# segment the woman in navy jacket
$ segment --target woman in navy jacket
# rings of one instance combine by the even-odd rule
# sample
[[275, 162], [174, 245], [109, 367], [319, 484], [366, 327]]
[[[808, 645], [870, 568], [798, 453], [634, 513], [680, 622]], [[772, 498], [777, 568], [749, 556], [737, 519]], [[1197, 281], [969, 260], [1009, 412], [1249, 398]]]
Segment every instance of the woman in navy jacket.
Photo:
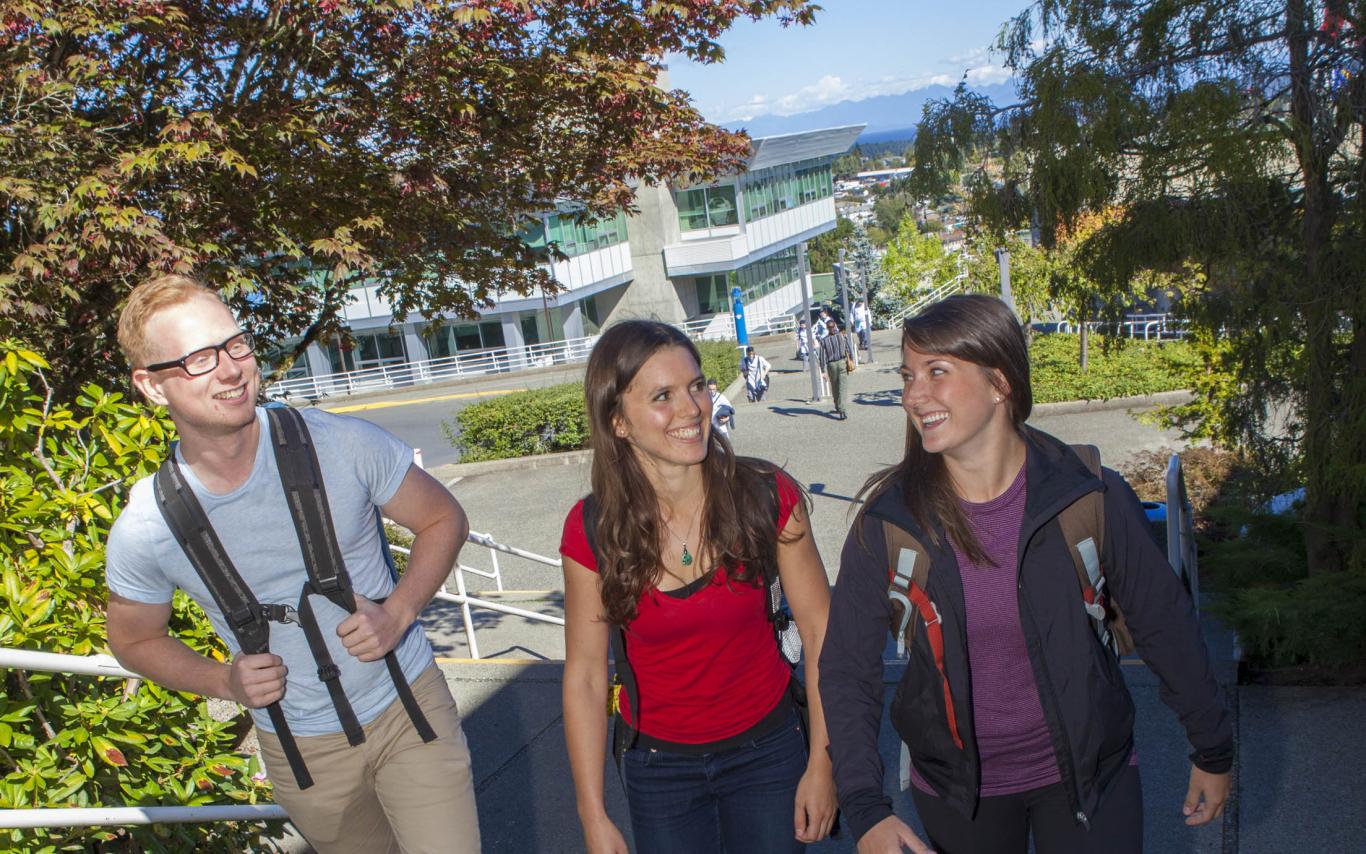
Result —
[[[1109, 469], [1099, 479], [1068, 445], [1024, 425], [1032, 405], [1025, 340], [1013, 314], [995, 297], [956, 296], [937, 303], [904, 324], [902, 361], [903, 401], [909, 423], [903, 462], [869, 479], [867, 498], [844, 548], [819, 667], [840, 806], [863, 854], [909, 851], [1025, 853], [1031, 834], [1038, 854], [1141, 851], [1142, 804], [1133, 741], [1133, 706], [1116, 656], [1100, 642], [1084, 604], [1078, 575], [1058, 520], [1063, 509], [1096, 490], [1103, 493], [1104, 525], [1100, 555], [1108, 588], [1122, 608], [1139, 654], [1161, 678], [1163, 700], [1177, 712], [1195, 749], [1185, 812], [1187, 824], [1204, 824], [1219, 816], [1227, 797], [1233, 748], [1231, 723], [1189, 597], [1153, 541], [1136, 495]], [[919, 621], [889, 716], [909, 755], [913, 797], [930, 841], [928, 846], [895, 814], [883, 789], [878, 737], [882, 714], [882, 657], [892, 622], [885, 525], [905, 531], [929, 553], [927, 621]]]

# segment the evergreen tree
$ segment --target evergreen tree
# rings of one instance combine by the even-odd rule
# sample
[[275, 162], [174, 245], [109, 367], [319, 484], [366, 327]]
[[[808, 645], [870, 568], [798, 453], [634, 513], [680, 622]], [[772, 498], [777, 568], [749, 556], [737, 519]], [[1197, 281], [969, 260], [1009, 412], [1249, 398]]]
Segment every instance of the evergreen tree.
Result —
[[1305, 539], [1312, 572], [1366, 568], [1366, 290], [1366, 197], [1359, 191], [1366, 172], [1365, 3], [1354, 0], [1127, 0], [1042, 0], [1005, 28], [998, 45], [1020, 85], [1018, 102], [1000, 107], [960, 86], [953, 100], [929, 106], [916, 138], [916, 187], [929, 195], [963, 169], [974, 215], [986, 230], [1002, 233], [1036, 219], [1046, 246], [1071, 233], [1080, 217], [1114, 207], [1116, 216], [1074, 248], [1098, 289], [1123, 290], [1143, 271], [1170, 276], [1208, 358], [1207, 397], [1193, 411], [1200, 429], [1249, 448], [1263, 458], [1296, 464], [1306, 483]]

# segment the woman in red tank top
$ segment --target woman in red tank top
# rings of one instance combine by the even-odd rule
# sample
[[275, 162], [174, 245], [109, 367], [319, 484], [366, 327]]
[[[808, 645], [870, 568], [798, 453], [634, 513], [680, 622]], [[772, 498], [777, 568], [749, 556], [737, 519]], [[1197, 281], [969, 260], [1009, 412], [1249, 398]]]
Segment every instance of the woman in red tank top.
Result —
[[[586, 526], [583, 501], [566, 518], [562, 544], [566, 597], [565, 727], [581, 822], [589, 852], [625, 853], [627, 843], [605, 810], [603, 770], [610, 695], [607, 662], [613, 634], [619, 627], [635, 690], [621, 693], [618, 724], [634, 736], [620, 759], [637, 851], [797, 851], [828, 834], [834, 819], [835, 799], [816, 669], [828, 608], [828, 581], [809, 528], [803, 491], [782, 469], [760, 460], [736, 457], [726, 440], [711, 430], [711, 403], [695, 345], [677, 328], [651, 321], [626, 321], [607, 329], [594, 348], [584, 380], [593, 446], [591, 513]], [[791, 667], [781, 654], [769, 616], [765, 579], [777, 571], [805, 647], [810, 749], [808, 756], [799, 726]]]

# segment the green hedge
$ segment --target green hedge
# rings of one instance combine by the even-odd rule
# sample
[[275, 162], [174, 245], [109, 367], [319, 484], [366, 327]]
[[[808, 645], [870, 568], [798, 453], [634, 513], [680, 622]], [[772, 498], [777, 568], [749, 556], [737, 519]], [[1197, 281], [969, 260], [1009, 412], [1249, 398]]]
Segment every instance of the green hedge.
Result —
[[443, 422], [443, 432], [461, 454], [461, 462], [482, 461], [580, 449], [587, 445], [589, 433], [581, 383], [569, 383], [511, 394], [469, 405], [459, 411], [452, 422]]
[[702, 372], [705, 377], [716, 379], [721, 390], [725, 389], [731, 382], [739, 376], [739, 363], [741, 354], [736, 341], [704, 341], [697, 344], [702, 357]]
[[1191, 372], [1198, 369], [1199, 359], [1191, 346], [1181, 341], [1160, 343], [1104, 338], [1093, 334], [1090, 339], [1088, 372], [1079, 369], [1080, 336], [1065, 334], [1048, 334], [1035, 337], [1030, 349], [1031, 381], [1035, 404], [1075, 400], [1101, 400], [1188, 388]]
[[[444, 434], [461, 455], [461, 462], [475, 462], [583, 449], [588, 446], [589, 432], [582, 382], [575, 382], [512, 394], [468, 405], [442, 424]], [[734, 341], [708, 341], [699, 343], [704, 376], [717, 379], [723, 389], [739, 375], [739, 352]]]

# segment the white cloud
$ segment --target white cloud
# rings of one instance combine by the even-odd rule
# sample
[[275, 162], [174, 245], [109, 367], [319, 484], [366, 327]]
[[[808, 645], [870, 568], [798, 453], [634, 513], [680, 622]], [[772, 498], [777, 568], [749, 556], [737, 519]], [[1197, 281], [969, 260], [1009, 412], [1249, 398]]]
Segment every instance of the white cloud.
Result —
[[836, 75], [825, 75], [816, 82], [777, 99], [770, 111], [782, 115], [788, 115], [810, 111], [840, 101], [852, 99], [853, 90]]
[[944, 73], [924, 73], [906, 76], [886, 76], [876, 79], [851, 83], [836, 75], [824, 75], [815, 82], [788, 93], [771, 98], [757, 93], [741, 104], [722, 106], [716, 113], [722, 122], [750, 121], [758, 116], [771, 114], [786, 116], [809, 112], [843, 101], [858, 101], [877, 96], [898, 95], [936, 85], [954, 87], [965, 78], [969, 86], [983, 86], [1003, 83], [1011, 78], [1010, 70], [986, 62], [969, 67], [956, 74]]
[[985, 47], [978, 47], [957, 55], [942, 60], [941, 64], [958, 67], [967, 67], [986, 64], [990, 54], [990, 49]]
[[967, 83], [971, 86], [983, 86], [1003, 83], [1011, 79], [1012, 75], [1010, 69], [990, 64], [967, 69], [965, 76]]

